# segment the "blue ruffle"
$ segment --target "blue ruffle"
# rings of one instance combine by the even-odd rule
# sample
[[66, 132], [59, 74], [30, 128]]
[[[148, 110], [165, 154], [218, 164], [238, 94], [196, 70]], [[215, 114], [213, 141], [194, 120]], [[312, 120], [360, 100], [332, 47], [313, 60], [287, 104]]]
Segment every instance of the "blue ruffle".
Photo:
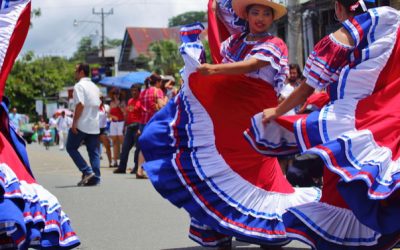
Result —
[[79, 240], [72, 229], [68, 217], [62, 211], [59, 204], [54, 204], [50, 208], [48, 201], [40, 200], [37, 196], [27, 199], [22, 193], [20, 186], [19, 180], [15, 178], [8, 179], [3, 172], [0, 172], [0, 191], [2, 194], [0, 202], [0, 235], [3, 235], [0, 239], [0, 249], [26, 249], [30, 248], [47, 249], [72, 249], [80, 244]]

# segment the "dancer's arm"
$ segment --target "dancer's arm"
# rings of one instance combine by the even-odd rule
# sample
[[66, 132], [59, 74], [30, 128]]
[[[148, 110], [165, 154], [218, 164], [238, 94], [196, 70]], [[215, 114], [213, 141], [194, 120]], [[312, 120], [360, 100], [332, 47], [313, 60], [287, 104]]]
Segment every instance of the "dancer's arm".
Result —
[[304, 103], [307, 98], [314, 92], [314, 88], [304, 82], [299, 86], [299, 87], [294, 90], [292, 94], [281, 103], [278, 107], [274, 108], [265, 109], [263, 112], [263, 122], [266, 123], [286, 113], [290, 110], [302, 103]]
[[255, 58], [251, 58], [249, 59], [244, 61], [222, 64], [210, 64], [206, 63], [201, 65], [197, 68], [197, 71], [204, 75], [225, 74], [243, 74], [255, 71], [270, 64], [269, 62], [259, 60]]

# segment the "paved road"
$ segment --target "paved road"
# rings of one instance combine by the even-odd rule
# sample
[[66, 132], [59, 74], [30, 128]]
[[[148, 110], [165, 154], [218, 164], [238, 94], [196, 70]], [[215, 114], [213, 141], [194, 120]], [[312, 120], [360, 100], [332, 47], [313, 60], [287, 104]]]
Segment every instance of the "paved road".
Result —
[[[81, 240], [82, 244], [78, 249], [93, 250], [106, 250], [110, 249], [121, 250], [130, 250], [134, 249], [147, 250], [159, 249], [172, 250], [198, 250], [203, 249], [187, 237], [189, 218], [184, 210], [176, 208], [158, 194], [148, 180], [136, 180], [132, 174], [118, 175], [113, 174], [106, 161], [102, 161], [102, 184], [94, 187], [77, 187], [76, 185], [80, 178], [80, 174], [65, 151], [59, 151], [57, 147], [51, 147], [47, 151], [43, 146], [32, 144], [27, 146], [33, 171], [38, 182], [58, 198], [64, 210], [72, 220], [72, 225]], [[259, 249], [258, 246], [234, 242], [235, 249]], [[301, 244], [296, 242], [291, 244], [284, 249], [307, 249]], [[86, 151], [82, 147], [82, 154], [86, 156]]]

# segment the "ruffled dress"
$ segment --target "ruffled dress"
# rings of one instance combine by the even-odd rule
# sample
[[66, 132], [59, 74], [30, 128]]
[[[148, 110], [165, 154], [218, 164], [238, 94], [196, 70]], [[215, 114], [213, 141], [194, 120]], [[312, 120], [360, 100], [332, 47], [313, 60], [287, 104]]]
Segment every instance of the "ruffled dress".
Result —
[[316, 188], [292, 188], [282, 173], [276, 158], [268, 157], [259, 154], [248, 144], [243, 136], [243, 130], [250, 126], [250, 118], [263, 107], [273, 107], [277, 105], [277, 93], [283, 85], [287, 71], [287, 48], [281, 39], [269, 35], [259, 42], [247, 42], [243, 33], [232, 36], [222, 45], [222, 54], [225, 62], [241, 61], [251, 57], [270, 62], [269, 66], [245, 75], [224, 75], [204, 76], [195, 72], [204, 57], [204, 51], [198, 35], [204, 30], [200, 23], [182, 28], [181, 32], [183, 43], [180, 50], [186, 64], [182, 72], [184, 83], [178, 95], [153, 117], [145, 128], [139, 142], [146, 160], [144, 167], [152, 183], [159, 193], [177, 207], [183, 207], [192, 218], [189, 237], [205, 246], [218, 246], [230, 241], [232, 236], [244, 241], [261, 244], [282, 244], [288, 242], [282, 215], [287, 208], [319, 200], [321, 191]]
[[43, 249], [70, 249], [79, 245], [80, 241], [71, 227], [69, 219], [66, 214], [62, 211], [60, 204], [54, 196], [36, 182], [30, 169], [24, 141], [17, 134], [9, 124], [7, 107], [3, 102], [0, 108], [0, 219], [0, 249], [26, 249], [30, 248]]
[[[331, 101], [319, 111], [314, 112], [307, 116], [281, 117], [266, 125], [261, 124], [261, 113], [252, 118], [252, 127], [245, 132], [246, 138], [257, 151], [266, 155], [272, 155], [298, 152], [319, 155], [325, 163], [322, 201], [289, 208], [283, 219], [288, 233], [292, 239], [299, 239], [317, 249], [390, 249], [400, 238], [400, 197], [399, 193], [400, 181], [400, 87], [400, 13], [389, 7], [374, 8], [345, 22], [343, 26], [351, 35], [355, 43], [354, 48], [341, 44], [331, 35], [323, 39], [315, 46], [315, 50], [308, 58], [304, 72], [308, 84], [316, 89], [327, 88]], [[293, 144], [297, 145], [299, 149], [292, 148]]]

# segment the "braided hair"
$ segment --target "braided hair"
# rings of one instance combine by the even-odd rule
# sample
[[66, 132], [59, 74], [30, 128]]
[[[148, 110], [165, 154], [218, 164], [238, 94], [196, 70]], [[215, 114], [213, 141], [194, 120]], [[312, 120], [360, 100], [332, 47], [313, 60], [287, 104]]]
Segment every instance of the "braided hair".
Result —
[[350, 13], [354, 13], [354, 15], [362, 14], [363, 13], [367, 11], [368, 9], [376, 7], [375, 0], [335, 0], [345, 7], [346, 10]]

